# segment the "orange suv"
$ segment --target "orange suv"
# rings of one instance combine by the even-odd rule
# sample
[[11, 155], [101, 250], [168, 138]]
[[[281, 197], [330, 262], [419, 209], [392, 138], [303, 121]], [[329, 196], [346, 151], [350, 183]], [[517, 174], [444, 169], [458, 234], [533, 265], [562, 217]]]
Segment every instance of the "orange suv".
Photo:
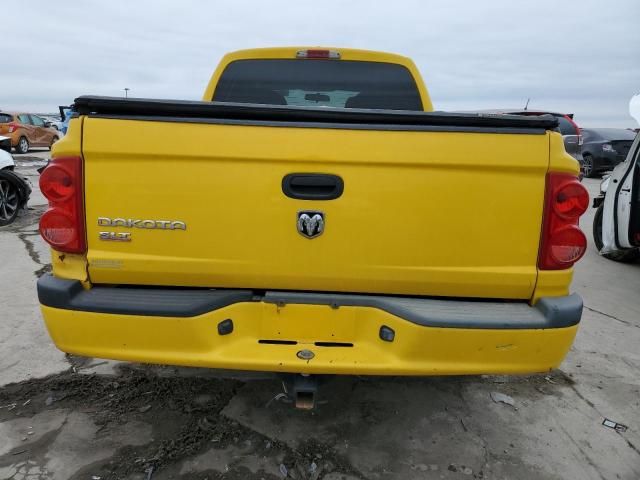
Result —
[[30, 147], [50, 147], [59, 139], [59, 135], [58, 131], [51, 127], [49, 122], [34, 114], [10, 112], [0, 112], [0, 136], [6, 136], [11, 138], [11, 146], [15, 149], [17, 153], [27, 153]]

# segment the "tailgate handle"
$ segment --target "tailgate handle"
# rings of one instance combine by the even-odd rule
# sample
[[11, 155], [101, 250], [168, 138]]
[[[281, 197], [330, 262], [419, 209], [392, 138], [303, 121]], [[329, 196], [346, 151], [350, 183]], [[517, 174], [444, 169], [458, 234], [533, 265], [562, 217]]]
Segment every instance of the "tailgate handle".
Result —
[[331, 174], [309, 173], [292, 173], [283, 177], [282, 184], [283, 193], [288, 197], [296, 199], [309, 200], [331, 200], [339, 198], [342, 194], [344, 189], [344, 183], [341, 177]]

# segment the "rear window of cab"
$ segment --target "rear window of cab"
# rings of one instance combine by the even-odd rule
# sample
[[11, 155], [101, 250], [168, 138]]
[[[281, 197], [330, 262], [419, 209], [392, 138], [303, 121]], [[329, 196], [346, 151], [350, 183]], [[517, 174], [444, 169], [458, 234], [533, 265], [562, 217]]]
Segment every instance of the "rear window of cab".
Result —
[[13, 116], [9, 114], [0, 113], [0, 123], [9, 123], [13, 121]]
[[423, 107], [418, 89], [414, 79], [409, 70], [402, 65], [390, 63], [378, 62], [336, 60], [265, 59], [249, 59], [231, 62], [224, 70], [219, 80], [212, 101], [227, 102], [322, 107], [410, 110], [422, 111]]

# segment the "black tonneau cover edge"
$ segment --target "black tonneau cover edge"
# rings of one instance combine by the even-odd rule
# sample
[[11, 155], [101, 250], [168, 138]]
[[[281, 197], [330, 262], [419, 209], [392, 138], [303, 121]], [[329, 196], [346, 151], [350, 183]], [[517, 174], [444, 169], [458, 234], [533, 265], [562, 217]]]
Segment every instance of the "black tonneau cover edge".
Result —
[[112, 97], [96, 96], [81, 96], [75, 99], [74, 110], [80, 115], [114, 115], [120, 117], [174, 117], [200, 119], [212, 119], [281, 122], [299, 122], [382, 125], [447, 126], [553, 130], [559, 125], [557, 119], [551, 115], [531, 116], [473, 113], [425, 112], [392, 110], [349, 109], [339, 108], [287, 106], [217, 102]]

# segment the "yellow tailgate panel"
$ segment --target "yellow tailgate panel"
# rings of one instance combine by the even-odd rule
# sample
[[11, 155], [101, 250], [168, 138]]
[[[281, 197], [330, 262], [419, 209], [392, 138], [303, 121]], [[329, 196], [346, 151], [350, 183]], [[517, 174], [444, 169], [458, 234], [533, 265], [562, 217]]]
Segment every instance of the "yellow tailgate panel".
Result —
[[[360, 292], [415, 295], [506, 298], [530, 298], [534, 290], [545, 181], [549, 155], [549, 134], [502, 134], [458, 132], [412, 132], [227, 125], [153, 121], [123, 120], [87, 117], [83, 126], [86, 200], [89, 276], [93, 283], [112, 283]], [[314, 172], [339, 175], [345, 181], [342, 197], [328, 201], [295, 200], [284, 196], [280, 182], [287, 173]], [[98, 226], [98, 217], [183, 221], [187, 230], [169, 230]], [[297, 233], [296, 217], [298, 210], [320, 210], [326, 214], [325, 232], [311, 241]], [[131, 242], [100, 241], [102, 231], [131, 233]]]

